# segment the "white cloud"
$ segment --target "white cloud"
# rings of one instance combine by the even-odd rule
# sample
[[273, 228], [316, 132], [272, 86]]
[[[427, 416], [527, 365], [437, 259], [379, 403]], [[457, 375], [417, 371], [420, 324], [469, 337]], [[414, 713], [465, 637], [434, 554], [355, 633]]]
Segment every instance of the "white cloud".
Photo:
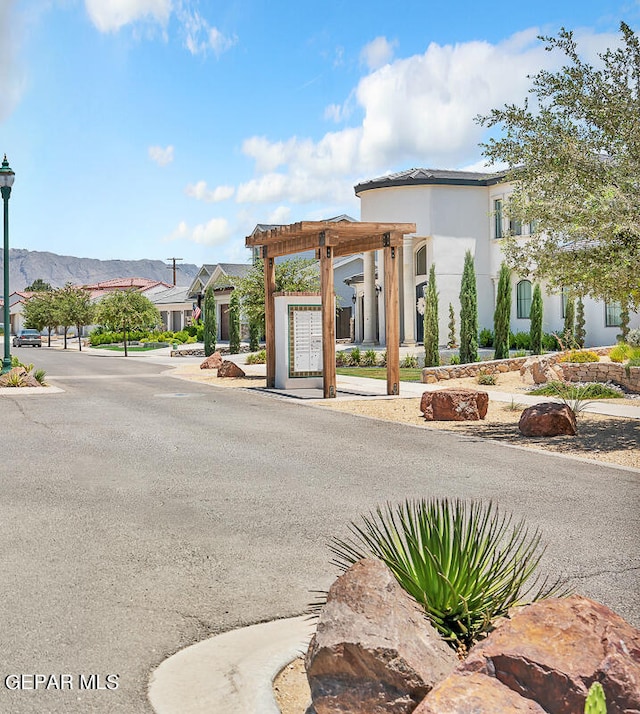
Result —
[[390, 42], [383, 36], [379, 36], [362, 48], [360, 55], [360, 61], [370, 70], [376, 70], [390, 62], [393, 57], [396, 42]]
[[148, 149], [148, 154], [151, 159], [160, 166], [165, 166], [171, 163], [174, 158], [174, 147], [170, 145], [165, 148], [158, 146], [150, 146]]
[[211, 26], [207, 20], [195, 10], [191, 10], [185, 5], [181, 5], [177, 13], [179, 19], [182, 24], [185, 35], [184, 44], [192, 55], [206, 55], [211, 49], [217, 57], [237, 43], [237, 36], [225, 36], [218, 28]]
[[314, 175], [305, 171], [297, 171], [291, 174], [281, 173], [268, 173], [237, 186], [236, 199], [238, 203], [275, 203], [283, 201], [294, 203], [308, 203], [320, 200], [327, 202], [335, 201], [342, 202], [348, 197], [349, 193], [353, 193], [351, 180], [343, 177], [329, 178], [325, 176]]
[[226, 242], [233, 235], [229, 224], [227, 220], [223, 218], [214, 218], [205, 224], [198, 224], [192, 228], [184, 221], [180, 222], [178, 226], [170, 235], [165, 238], [165, 242], [169, 242], [177, 240], [182, 240], [202, 245], [219, 245]]
[[85, 0], [85, 6], [91, 20], [98, 30], [105, 32], [116, 31], [128, 24], [141, 20], [150, 20], [166, 26], [173, 6], [171, 0]]
[[279, 224], [286, 224], [290, 222], [291, 209], [287, 206], [278, 206], [275, 210], [270, 213], [267, 218], [266, 223], [278, 225]]
[[218, 186], [213, 189], [209, 189], [205, 181], [200, 181], [195, 184], [189, 184], [185, 189], [186, 194], [196, 199], [209, 203], [214, 203], [230, 199], [235, 194], [235, 188], [232, 186]]

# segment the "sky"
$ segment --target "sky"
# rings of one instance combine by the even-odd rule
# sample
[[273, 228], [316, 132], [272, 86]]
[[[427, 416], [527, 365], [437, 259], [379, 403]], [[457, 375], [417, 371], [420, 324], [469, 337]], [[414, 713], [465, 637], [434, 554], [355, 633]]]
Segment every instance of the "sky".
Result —
[[352, 187], [360, 181], [415, 167], [484, 170], [481, 143], [488, 134], [473, 118], [509, 103], [523, 104], [534, 73], [559, 67], [562, 59], [546, 51], [539, 35], [555, 35], [562, 26], [573, 31], [585, 56], [596, 61], [598, 52], [618, 43], [620, 20], [640, 31], [640, 0], [542, 0], [494, 5], [475, 1], [390, 0], [327, 0], [296, 3], [277, 0], [0, 0], [0, 154], [5, 152], [16, 177], [10, 203], [10, 247], [103, 259], [182, 259], [189, 263], [248, 262], [244, 240], [257, 224], [320, 220], [345, 213], [359, 219], [360, 209]]

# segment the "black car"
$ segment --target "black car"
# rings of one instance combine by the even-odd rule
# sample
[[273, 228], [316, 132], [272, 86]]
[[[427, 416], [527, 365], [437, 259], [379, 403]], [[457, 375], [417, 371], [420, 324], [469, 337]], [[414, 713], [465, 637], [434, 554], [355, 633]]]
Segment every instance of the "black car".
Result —
[[42, 345], [40, 333], [34, 329], [25, 329], [19, 331], [16, 336], [13, 337], [13, 347], [31, 346], [36, 347], [41, 347]]

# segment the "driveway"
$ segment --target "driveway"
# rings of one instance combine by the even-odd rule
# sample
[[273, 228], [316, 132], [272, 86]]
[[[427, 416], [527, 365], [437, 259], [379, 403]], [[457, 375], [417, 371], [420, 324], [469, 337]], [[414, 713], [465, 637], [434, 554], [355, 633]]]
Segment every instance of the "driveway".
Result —
[[[0, 710], [12, 714], [86, 712], [134, 714], [151, 711], [145, 696], [150, 671], [170, 654], [209, 635], [251, 623], [299, 614], [314, 597], [310, 591], [327, 588], [335, 574], [325, 542], [333, 535], [345, 535], [348, 522], [380, 503], [412, 497], [445, 496], [492, 499], [543, 532], [548, 547], [544, 562], [546, 572], [568, 578], [580, 592], [600, 600], [640, 627], [638, 523], [640, 474], [512, 448], [492, 442], [363, 419], [249, 391], [217, 389], [164, 376], [165, 366], [147, 358], [104, 357], [43, 349], [19, 356], [46, 369], [51, 382], [66, 390], [62, 395], [0, 396], [4, 443], [1, 467], [0, 533], [4, 548], [0, 595], [2, 627]], [[7, 674], [70, 674], [72, 686], [49, 690], [7, 689]], [[79, 689], [80, 683], [103, 687], [97, 690]]]

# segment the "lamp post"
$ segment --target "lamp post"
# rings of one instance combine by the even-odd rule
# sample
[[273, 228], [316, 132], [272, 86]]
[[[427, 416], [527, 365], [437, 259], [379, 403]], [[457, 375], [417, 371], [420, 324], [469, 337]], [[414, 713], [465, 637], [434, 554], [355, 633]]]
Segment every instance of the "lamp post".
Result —
[[10, 319], [9, 296], [9, 241], [8, 218], [8, 203], [15, 177], [15, 173], [10, 167], [5, 153], [0, 170], [0, 190], [4, 205], [4, 221], [3, 284], [4, 291], [3, 296], [3, 302], [4, 314], [3, 321], [4, 335], [3, 339], [4, 343], [4, 355], [1, 373], [3, 374], [11, 370], [10, 340]]

